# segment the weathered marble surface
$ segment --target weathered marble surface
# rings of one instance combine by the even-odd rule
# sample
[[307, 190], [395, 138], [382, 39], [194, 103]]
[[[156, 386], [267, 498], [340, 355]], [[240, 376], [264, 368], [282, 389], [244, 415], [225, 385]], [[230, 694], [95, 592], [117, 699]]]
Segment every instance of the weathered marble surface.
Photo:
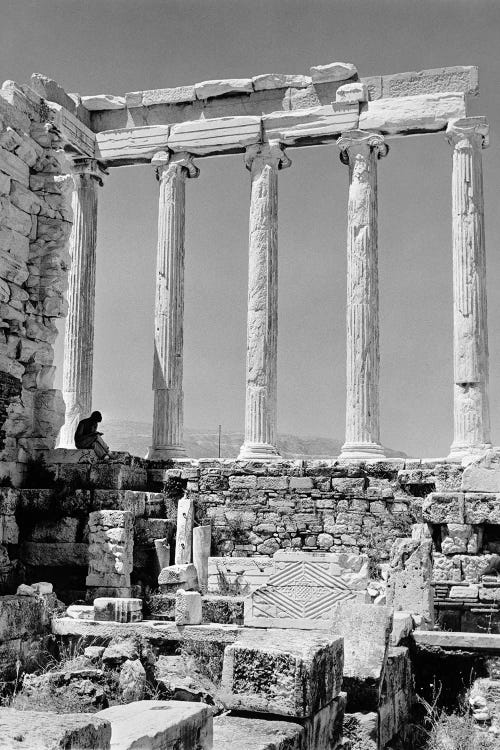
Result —
[[211, 708], [204, 704], [185, 701], [170, 701], [146, 700], [111, 707], [97, 713], [96, 717], [105, 720], [111, 724], [111, 750], [134, 750], [138, 748], [184, 747], [202, 750], [212, 750], [213, 723]]
[[278, 170], [290, 166], [290, 162], [278, 141], [269, 144], [249, 147], [246, 154], [246, 164], [251, 174], [251, 197], [250, 201], [247, 330], [247, 359], [245, 425], [245, 441], [240, 451], [239, 459], [278, 457], [276, 438], [277, 398], [278, 272]]
[[380, 364], [379, 341], [378, 241], [377, 160], [386, 155], [389, 149], [379, 134], [355, 130], [344, 134], [338, 141], [342, 161], [349, 166], [349, 185], [347, 251], [347, 373], [346, 426], [346, 441], [342, 448], [341, 456], [351, 458], [362, 458], [385, 455], [380, 440], [379, 411], [379, 370]]
[[24, 750], [51, 750], [64, 747], [87, 748], [94, 750], [109, 750], [111, 737], [111, 726], [108, 720], [93, 714], [84, 713], [68, 714], [58, 714], [54, 712], [26, 711], [19, 711], [8, 708], [0, 708], [0, 749], [9, 750], [21, 743]]
[[343, 664], [343, 644], [340, 638], [313, 631], [287, 630], [285, 639], [283, 630], [245, 629], [233, 644], [225, 648], [222, 684], [229, 708], [296, 717], [309, 717], [331, 702], [340, 693]]

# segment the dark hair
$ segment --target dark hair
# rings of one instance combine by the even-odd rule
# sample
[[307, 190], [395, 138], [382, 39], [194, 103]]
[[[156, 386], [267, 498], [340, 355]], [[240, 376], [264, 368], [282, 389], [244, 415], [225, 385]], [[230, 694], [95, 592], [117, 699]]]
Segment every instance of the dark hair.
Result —
[[90, 417], [93, 421], [96, 421], [101, 422], [102, 420], [102, 414], [98, 411], [93, 411]]

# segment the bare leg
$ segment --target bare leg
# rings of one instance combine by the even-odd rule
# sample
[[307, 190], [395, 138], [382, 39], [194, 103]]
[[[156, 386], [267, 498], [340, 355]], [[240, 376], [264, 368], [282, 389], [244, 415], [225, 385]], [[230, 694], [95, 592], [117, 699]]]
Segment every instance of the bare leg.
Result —
[[109, 448], [102, 438], [98, 436], [93, 444], [94, 451], [99, 459], [103, 458], [109, 454]]

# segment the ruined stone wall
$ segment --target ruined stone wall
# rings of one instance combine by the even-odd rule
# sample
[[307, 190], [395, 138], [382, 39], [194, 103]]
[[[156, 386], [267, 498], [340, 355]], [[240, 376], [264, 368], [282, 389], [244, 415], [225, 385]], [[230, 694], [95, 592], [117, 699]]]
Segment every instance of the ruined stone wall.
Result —
[[44, 100], [29, 88], [6, 82], [0, 90], [0, 381], [2, 396], [0, 403], [0, 478], [8, 478], [16, 484], [21, 481], [27, 461], [41, 449], [52, 448], [64, 417], [64, 404], [60, 392], [54, 389], [53, 345], [57, 336], [56, 319], [65, 316], [67, 307], [64, 297], [69, 259], [67, 247], [72, 221], [71, 201], [72, 179], [68, 173], [70, 165], [52, 126], [47, 122], [48, 112]]
[[433, 461], [393, 459], [381, 462], [347, 462], [339, 460], [279, 461], [266, 463], [219, 460], [180, 461], [165, 473], [168, 478], [185, 483], [187, 494], [194, 498], [197, 523], [212, 523], [213, 539], [212, 554], [240, 556], [271, 555], [278, 549], [341, 551], [368, 553], [374, 564], [387, 562], [394, 539], [411, 536], [412, 524], [421, 521], [421, 509], [424, 498], [431, 491], [452, 489], [460, 479], [460, 468], [455, 464]]

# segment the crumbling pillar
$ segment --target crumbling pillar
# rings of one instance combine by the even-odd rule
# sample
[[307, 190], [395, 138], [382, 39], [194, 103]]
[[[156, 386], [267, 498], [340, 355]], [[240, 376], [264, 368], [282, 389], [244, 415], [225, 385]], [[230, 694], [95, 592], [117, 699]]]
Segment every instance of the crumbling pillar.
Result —
[[377, 195], [377, 160], [388, 153], [388, 147], [380, 134], [354, 130], [344, 134], [338, 141], [341, 161], [349, 167], [349, 185], [347, 252], [347, 374], [346, 437], [341, 456], [347, 458], [384, 457], [384, 450], [380, 442], [379, 411], [379, 317]]
[[184, 302], [184, 249], [185, 227], [185, 181], [187, 177], [198, 177], [199, 171], [193, 163], [191, 155], [185, 153], [173, 154], [158, 152], [151, 162], [156, 167], [160, 185], [158, 231], [153, 379], [154, 401], [152, 445], [148, 452], [148, 458], [156, 460], [178, 458], [186, 455], [183, 443], [183, 326]]
[[486, 277], [482, 162], [482, 151], [489, 143], [489, 128], [486, 117], [465, 117], [450, 122], [447, 129], [448, 142], [453, 146], [452, 189], [453, 292], [454, 328], [454, 438], [449, 458], [459, 458], [467, 454], [480, 452], [491, 446], [488, 389], [488, 347]]
[[104, 173], [96, 160], [85, 158], [76, 158], [73, 164], [73, 174], [74, 188], [72, 200], [73, 214], [73, 224], [70, 242], [71, 265], [69, 274], [68, 309], [65, 332], [63, 378], [63, 395], [66, 407], [64, 424], [60, 433], [58, 443], [59, 447], [74, 448], [74, 435], [79, 421], [91, 414], [92, 405], [95, 293], [98, 186], [102, 186]]
[[246, 404], [245, 421], [245, 439], [239, 454], [239, 459], [271, 459], [279, 457], [276, 445], [277, 391], [278, 266], [278, 170], [288, 167], [291, 163], [279, 142], [272, 141], [266, 144], [254, 145], [247, 148], [245, 162], [251, 174], [251, 197], [249, 227], [249, 270], [248, 293]]

